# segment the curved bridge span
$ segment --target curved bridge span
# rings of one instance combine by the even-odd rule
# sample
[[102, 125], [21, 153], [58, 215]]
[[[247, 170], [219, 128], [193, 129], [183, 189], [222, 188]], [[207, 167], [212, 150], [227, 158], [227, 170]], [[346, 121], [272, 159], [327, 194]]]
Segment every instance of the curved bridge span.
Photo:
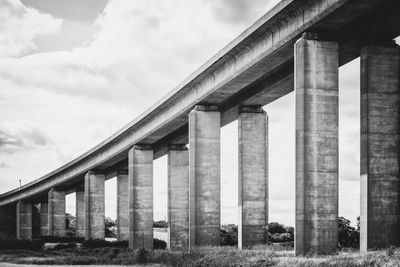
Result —
[[[77, 191], [77, 235], [88, 238], [104, 238], [104, 180], [117, 176], [118, 186], [118, 238], [129, 239], [130, 248], [153, 247], [152, 161], [168, 153], [169, 179], [169, 248], [174, 249], [186, 249], [194, 246], [219, 244], [220, 210], [220, 127], [239, 119], [239, 248], [247, 247], [265, 242], [265, 227], [268, 221], [268, 118], [261, 107], [295, 90], [296, 102], [296, 254], [302, 254], [313, 251], [323, 254], [334, 253], [337, 245], [338, 186], [338, 68], [361, 55], [361, 141], [362, 152], [361, 167], [361, 250], [400, 244], [400, 228], [400, 190], [398, 185], [400, 160], [399, 86], [400, 52], [393, 39], [400, 35], [400, 4], [398, 0], [283, 0], [257, 21], [148, 110], [105, 141], [69, 163], [38, 179], [19, 188], [0, 195], [0, 221], [6, 221], [0, 235], [32, 239], [32, 204], [41, 203], [42, 234], [65, 235], [65, 194]], [[390, 225], [387, 233], [374, 233], [374, 226], [383, 223]]]

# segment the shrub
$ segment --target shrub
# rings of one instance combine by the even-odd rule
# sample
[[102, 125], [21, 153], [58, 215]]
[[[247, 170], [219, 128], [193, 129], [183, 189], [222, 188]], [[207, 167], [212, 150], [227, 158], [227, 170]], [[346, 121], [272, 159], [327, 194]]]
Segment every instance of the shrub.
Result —
[[39, 238], [45, 243], [62, 243], [75, 242], [82, 243], [84, 240], [84, 238], [74, 237], [68, 236], [64, 237], [52, 236], [43, 236]]
[[268, 225], [268, 232], [272, 235], [277, 233], [279, 234], [286, 233], [286, 229], [285, 229], [284, 225], [280, 224], [276, 222], [270, 222]]
[[166, 221], [162, 220], [154, 222], [153, 223], [153, 227], [156, 228], [166, 228], [168, 227], [168, 223]]
[[75, 243], [77, 242], [69, 242], [67, 243], [62, 244], [58, 244], [52, 249], [50, 250], [59, 250], [71, 248], [75, 248], [77, 244]]
[[43, 246], [43, 244], [42, 240], [37, 239], [31, 240], [21, 240], [12, 239], [8, 240], [0, 240], [0, 250], [28, 250], [37, 251], [42, 250]]
[[142, 264], [144, 264], [148, 262], [149, 258], [149, 253], [146, 249], [142, 248], [138, 250], [136, 254], [136, 259], [137, 263]]
[[92, 248], [111, 247], [128, 247], [128, 241], [124, 240], [125, 241], [118, 241], [112, 242], [101, 239], [91, 239], [83, 241], [82, 246], [86, 248]]
[[294, 241], [294, 240], [293, 236], [289, 233], [276, 233], [269, 236], [269, 241], [275, 243], [275, 242], [278, 243], [290, 242]]
[[223, 225], [221, 230], [220, 233], [220, 239], [221, 237], [220, 245], [223, 246], [237, 246], [238, 242], [238, 229], [236, 225]]
[[166, 249], [167, 247], [167, 243], [165, 241], [154, 238], [153, 241], [153, 248], [156, 249]]

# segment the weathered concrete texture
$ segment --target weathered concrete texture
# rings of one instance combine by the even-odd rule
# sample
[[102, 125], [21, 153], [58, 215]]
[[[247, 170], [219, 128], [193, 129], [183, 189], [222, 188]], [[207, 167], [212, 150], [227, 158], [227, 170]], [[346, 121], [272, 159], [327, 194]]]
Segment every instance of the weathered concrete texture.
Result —
[[174, 250], [187, 250], [189, 247], [189, 152], [185, 145], [179, 146], [170, 146], [168, 153], [168, 222], [169, 230], [168, 235], [169, 249]]
[[76, 237], [81, 237], [79, 238], [85, 237], [85, 191], [77, 190], [76, 193]]
[[41, 236], [45, 236], [49, 235], [49, 231], [48, 214], [48, 203], [46, 202], [42, 202], [40, 205], [40, 234]]
[[128, 194], [129, 190], [128, 175], [120, 173], [117, 176], [117, 240], [129, 240], [129, 199]]
[[296, 255], [305, 254], [311, 252], [319, 254], [330, 254], [336, 252], [338, 240], [338, 101], [338, 44], [334, 42], [302, 39], [295, 43], [295, 82], [296, 104], [296, 205], [295, 250]]
[[41, 233], [41, 221], [40, 204], [33, 204], [32, 207], [32, 239], [34, 239], [40, 237]]
[[7, 205], [9, 206], [4, 206], [0, 207], [0, 240], [3, 239], [11, 239], [16, 237], [16, 209], [15, 205]]
[[19, 201], [16, 206], [16, 235], [17, 239], [32, 239], [32, 203], [27, 201]]
[[363, 48], [361, 54], [361, 205], [360, 228], [360, 250], [364, 252], [371, 248], [382, 248], [391, 245], [400, 246], [400, 178], [399, 174], [400, 158], [400, 86], [399, 80], [400, 66], [400, 48], [394, 44], [388, 47], [378, 46], [368, 46]]
[[129, 190], [129, 247], [133, 249], [140, 248], [153, 249], [153, 150], [151, 150], [150, 146], [142, 145], [135, 145], [129, 152], [129, 172], [128, 176]]
[[238, 129], [239, 158], [238, 163], [239, 170], [238, 175], [239, 180], [238, 189], [239, 194], [238, 197], [239, 215], [238, 224], [238, 245], [239, 249], [252, 247], [252, 246], [266, 243], [267, 236], [266, 228], [268, 224], [268, 130], [267, 126], [268, 120], [266, 113], [261, 108], [247, 107], [242, 107], [239, 112]]
[[85, 203], [85, 239], [105, 239], [105, 178], [104, 174], [99, 174], [92, 172], [88, 172], [85, 176], [85, 193], [84, 197]]
[[66, 216], [65, 191], [58, 191], [54, 189], [51, 189], [48, 194], [48, 221], [49, 235], [54, 236], [66, 236]]
[[190, 211], [189, 222], [189, 243], [190, 247], [196, 246], [213, 245], [220, 245], [220, 207], [221, 203], [220, 190], [221, 186], [220, 175], [220, 112], [214, 107], [197, 106], [189, 113], [189, 207]]

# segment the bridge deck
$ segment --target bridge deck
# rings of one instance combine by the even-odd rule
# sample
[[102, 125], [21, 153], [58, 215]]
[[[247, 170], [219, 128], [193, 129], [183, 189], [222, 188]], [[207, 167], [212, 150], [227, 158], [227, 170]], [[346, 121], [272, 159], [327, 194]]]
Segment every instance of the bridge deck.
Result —
[[219, 106], [222, 116], [221, 127], [237, 119], [237, 108], [239, 104], [252, 105], [265, 105], [277, 99], [293, 90], [293, 44], [306, 31], [318, 32], [325, 38], [340, 41], [340, 64], [342, 65], [358, 57], [361, 46], [376, 39], [392, 39], [400, 35], [400, 4], [398, 0], [283, 0], [186, 79], [168, 94], [140, 116], [100, 144], [67, 164], [44, 176], [22, 187], [0, 195], [0, 206], [23, 199], [40, 197], [53, 187], [73, 188], [82, 182], [84, 174], [90, 170], [106, 172], [110, 177], [113, 172], [126, 166], [127, 152], [135, 144], [152, 144], [155, 158], [165, 155], [168, 144], [176, 144], [187, 143], [188, 112], [197, 104], [211, 104]]

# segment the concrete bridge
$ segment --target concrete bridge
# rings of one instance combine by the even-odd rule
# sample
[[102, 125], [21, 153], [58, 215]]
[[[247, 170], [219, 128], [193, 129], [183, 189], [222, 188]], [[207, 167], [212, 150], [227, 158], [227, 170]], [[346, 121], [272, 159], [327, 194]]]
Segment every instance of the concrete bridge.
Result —
[[104, 238], [104, 181], [116, 176], [118, 187], [118, 239], [129, 239], [130, 248], [153, 248], [153, 160], [168, 154], [168, 201], [169, 245], [171, 249], [187, 249], [194, 246], [219, 245], [220, 219], [220, 127], [238, 119], [239, 155], [239, 249], [266, 242], [265, 228], [268, 218], [268, 117], [261, 107], [295, 90], [296, 97], [296, 204], [295, 249], [297, 256], [311, 251], [323, 254], [334, 253], [338, 247], [338, 68], [357, 57], [361, 58], [361, 250], [400, 244], [400, 179], [399, 175], [400, 147], [400, 91], [399, 87], [400, 49], [392, 39], [400, 35], [400, 2], [396, 0], [283, 0], [147, 111], [105, 141], [76, 159], [43, 177], [12, 191], [0, 195], [0, 224], [2, 235], [10, 235], [22, 239], [32, 238], [32, 232], [39, 231], [32, 226], [33, 209], [31, 205], [40, 203], [41, 235], [65, 236], [65, 195], [76, 191], [77, 236], [88, 238]]

